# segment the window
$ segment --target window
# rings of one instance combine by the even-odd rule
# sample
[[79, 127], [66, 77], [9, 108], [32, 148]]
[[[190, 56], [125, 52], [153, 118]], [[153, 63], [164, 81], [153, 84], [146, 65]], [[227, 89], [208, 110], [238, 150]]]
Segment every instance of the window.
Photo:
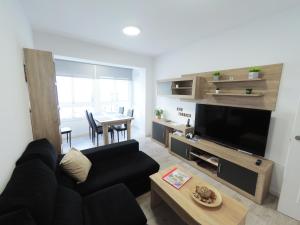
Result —
[[89, 110], [96, 114], [103, 112], [118, 112], [118, 107], [123, 106], [130, 109], [132, 105], [131, 101], [132, 95], [132, 70], [130, 69], [99, 65], [95, 65], [86, 63], [55, 59], [55, 63], [57, 74], [57, 82], [58, 96], [60, 108], [60, 114], [61, 120], [76, 119], [85, 117], [85, 110]]
[[84, 118], [86, 109], [95, 113], [117, 111], [119, 106], [123, 106], [126, 108], [131, 108], [131, 81], [127, 80], [99, 79], [81, 78], [75, 77], [57, 76], [57, 82], [58, 96], [60, 108], [60, 114], [61, 120]]
[[69, 119], [79, 118], [83, 118], [85, 114], [84, 114], [86, 109], [92, 110], [93, 106], [93, 98], [92, 92], [93, 84], [92, 79], [84, 78], [71, 77], [57, 76], [57, 82], [58, 96], [60, 108], [60, 116], [62, 120]]
[[97, 107], [95, 107], [95, 111], [98, 112], [114, 112], [118, 111], [118, 107], [123, 105], [126, 109], [131, 107], [131, 81], [125, 80], [102, 79], [97, 79], [96, 82], [96, 89], [100, 91], [95, 95], [96, 97], [96, 103]]

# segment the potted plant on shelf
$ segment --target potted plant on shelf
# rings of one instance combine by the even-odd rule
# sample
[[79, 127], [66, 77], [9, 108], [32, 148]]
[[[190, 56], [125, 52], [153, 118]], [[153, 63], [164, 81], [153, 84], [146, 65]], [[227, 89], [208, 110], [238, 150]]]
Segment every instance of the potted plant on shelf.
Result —
[[220, 78], [221, 74], [218, 70], [217, 72], [214, 72], [213, 75], [213, 79], [214, 81], [218, 81]]
[[261, 69], [259, 68], [251, 68], [250, 67], [249, 72], [248, 78], [251, 79], [255, 79], [259, 78], [260, 73]]
[[154, 113], [155, 111], [155, 116], [157, 119], [161, 119], [163, 115], [163, 110], [161, 109], [155, 109]]

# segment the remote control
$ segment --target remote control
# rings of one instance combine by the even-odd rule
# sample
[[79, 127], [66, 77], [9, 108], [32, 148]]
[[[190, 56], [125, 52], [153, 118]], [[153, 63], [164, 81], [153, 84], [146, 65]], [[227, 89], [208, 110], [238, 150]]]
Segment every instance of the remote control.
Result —
[[257, 159], [256, 164], [258, 166], [260, 166], [262, 162], [262, 160], [261, 159]]

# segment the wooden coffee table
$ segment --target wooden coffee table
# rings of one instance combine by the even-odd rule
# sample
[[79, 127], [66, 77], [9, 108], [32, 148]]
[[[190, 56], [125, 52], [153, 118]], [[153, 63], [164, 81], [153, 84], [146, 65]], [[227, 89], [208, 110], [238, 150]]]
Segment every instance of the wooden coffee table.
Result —
[[[151, 207], [154, 208], [158, 205], [163, 201], [169, 205], [187, 224], [192, 225], [244, 225], [247, 213], [247, 209], [240, 203], [234, 199], [220, 192], [222, 196], [223, 200], [222, 205], [216, 208], [208, 208], [200, 205], [193, 200], [191, 196], [191, 188], [197, 184], [205, 185], [207, 182], [192, 174], [185, 169], [178, 165], [174, 165], [155, 174], [150, 176], [151, 182]], [[179, 169], [192, 177], [185, 185], [178, 190], [162, 179], [162, 176], [175, 167]]]

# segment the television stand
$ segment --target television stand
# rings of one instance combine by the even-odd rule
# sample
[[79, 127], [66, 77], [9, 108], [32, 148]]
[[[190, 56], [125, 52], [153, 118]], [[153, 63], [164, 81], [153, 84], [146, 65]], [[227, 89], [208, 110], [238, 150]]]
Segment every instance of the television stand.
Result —
[[252, 156], [256, 156], [255, 155], [246, 151], [245, 151], [238, 149], [237, 150], [238, 152]]
[[[169, 139], [169, 152], [174, 155], [182, 159], [189, 164], [218, 181], [224, 184], [248, 198], [261, 205], [269, 191], [269, 187], [271, 179], [273, 165], [272, 161], [259, 156], [255, 156], [243, 153], [236, 150], [204, 139], [198, 140], [188, 139], [184, 137], [173, 134], [170, 134]], [[259, 158], [261, 161], [260, 165], [255, 164]]]

